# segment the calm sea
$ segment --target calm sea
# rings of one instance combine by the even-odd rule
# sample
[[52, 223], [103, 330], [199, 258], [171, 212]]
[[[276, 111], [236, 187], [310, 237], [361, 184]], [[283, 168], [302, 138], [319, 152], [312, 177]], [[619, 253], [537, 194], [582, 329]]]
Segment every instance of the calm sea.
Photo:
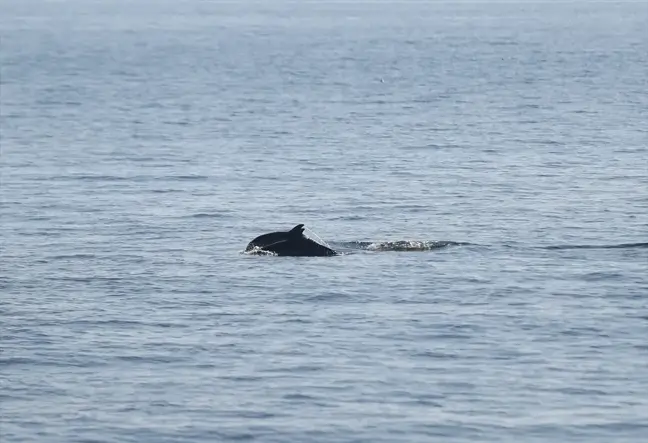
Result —
[[[0, 0], [0, 247], [0, 439], [1, 443], [340, 442], [581, 442], [648, 442], [648, 2], [288, 2]], [[249, 240], [266, 232], [289, 229], [301, 222], [344, 255], [326, 259], [242, 255]]]

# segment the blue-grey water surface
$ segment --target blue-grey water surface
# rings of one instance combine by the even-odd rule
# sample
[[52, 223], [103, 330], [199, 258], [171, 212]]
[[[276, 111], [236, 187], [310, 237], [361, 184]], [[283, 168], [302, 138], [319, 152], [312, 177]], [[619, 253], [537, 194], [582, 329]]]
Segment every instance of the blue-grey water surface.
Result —
[[[648, 438], [648, 3], [554, 2], [533, 3], [341, 2], [66, 1], [0, 0], [1, 236], [0, 442], [12, 442], [431, 442], [646, 442]], [[289, 229], [300, 222], [345, 254], [327, 259], [242, 255], [248, 241], [265, 232]]]

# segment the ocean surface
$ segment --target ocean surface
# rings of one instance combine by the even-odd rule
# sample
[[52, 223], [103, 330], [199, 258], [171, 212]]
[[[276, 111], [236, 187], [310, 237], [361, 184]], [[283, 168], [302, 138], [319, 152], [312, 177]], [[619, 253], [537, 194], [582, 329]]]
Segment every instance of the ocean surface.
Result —
[[[287, 2], [0, 0], [1, 259], [0, 264], [0, 439], [1, 443], [340, 442], [648, 442], [648, 2]], [[242, 254], [250, 239], [267, 232], [287, 230], [301, 222], [343, 255], [321, 259]]]

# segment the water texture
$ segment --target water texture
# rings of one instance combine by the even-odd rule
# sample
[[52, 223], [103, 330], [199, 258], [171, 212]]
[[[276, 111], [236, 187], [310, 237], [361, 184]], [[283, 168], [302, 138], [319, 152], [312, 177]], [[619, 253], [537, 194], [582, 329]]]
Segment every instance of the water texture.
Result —
[[[644, 2], [328, 2], [80, 1], [0, 0], [1, 261], [0, 266], [0, 442], [144, 442], [148, 443], [238, 441], [271, 442], [648, 442], [648, 5]], [[301, 222], [342, 254], [321, 259], [242, 254], [249, 240], [266, 232], [289, 229]]]

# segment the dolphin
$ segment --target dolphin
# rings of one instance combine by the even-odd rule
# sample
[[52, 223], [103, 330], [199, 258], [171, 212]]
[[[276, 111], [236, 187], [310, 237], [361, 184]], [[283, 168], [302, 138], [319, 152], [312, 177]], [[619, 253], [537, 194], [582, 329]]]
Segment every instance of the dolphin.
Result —
[[263, 251], [271, 252], [280, 256], [331, 256], [338, 255], [335, 251], [325, 246], [318, 243], [303, 235], [304, 228], [304, 224], [299, 224], [289, 231], [281, 232], [274, 232], [261, 235], [252, 240], [246, 247], [246, 252], [250, 251], [257, 248]]

